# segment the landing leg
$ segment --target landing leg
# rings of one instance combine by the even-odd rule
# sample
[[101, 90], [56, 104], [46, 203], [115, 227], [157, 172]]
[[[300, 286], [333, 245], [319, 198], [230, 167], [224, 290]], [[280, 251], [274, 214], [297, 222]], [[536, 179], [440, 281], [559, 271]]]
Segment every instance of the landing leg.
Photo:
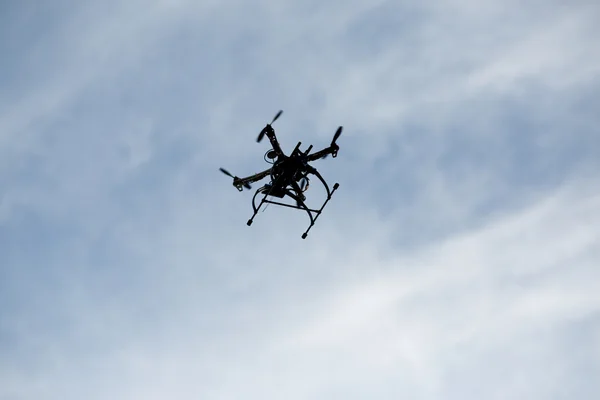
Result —
[[[253, 204], [252, 202], [253, 210], [253, 214], [251, 218], [247, 221], [247, 226], [251, 226], [253, 222], [253, 220], [264, 203], [270, 191], [269, 188], [265, 187], [258, 189], [255, 194], [253, 198]], [[265, 193], [258, 206], [255, 205], [255, 200], [257, 195], [262, 192], [263, 192]]]
[[251, 218], [247, 221], [247, 226], [251, 226], [253, 222], [253, 220], [257, 214], [258, 210], [262, 206], [263, 202], [262, 200], [261, 202], [258, 207], [258, 208], [255, 209], [253, 214]]
[[333, 193], [338, 189], [339, 185], [339, 183], [335, 183], [333, 187], [333, 189], [328, 197], [322, 206], [320, 210], [316, 211], [317, 215], [313, 220], [311, 217], [311, 223], [306, 231], [302, 234], [302, 239], [306, 239], [307, 235], [310, 230], [314, 225], [315, 224], [317, 219], [328, 202], [332, 197]]

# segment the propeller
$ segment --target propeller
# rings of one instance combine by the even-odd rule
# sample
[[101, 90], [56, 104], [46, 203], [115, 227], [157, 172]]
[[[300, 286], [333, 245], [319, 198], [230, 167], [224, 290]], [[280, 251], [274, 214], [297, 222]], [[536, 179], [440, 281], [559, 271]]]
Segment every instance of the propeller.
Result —
[[234, 176], [228, 171], [223, 168], [219, 168], [220, 171], [226, 175], [227, 175], [235, 179], [235, 176]]
[[257, 138], [257, 142], [260, 142], [263, 138], [266, 132], [267, 128], [271, 126], [281, 115], [283, 111], [284, 110], [280, 110], [274, 117], [271, 122], [272, 123], [267, 124], [267, 127], [263, 128], [259, 134]]
[[[334, 147], [336, 148], [333, 152], [332, 154], [334, 158], [337, 156], [337, 146], [336, 142], [337, 140], [340, 136], [342, 132], [343, 128], [342, 126], [339, 126], [335, 133], [331, 143], [330, 146], [330, 147]], [[328, 155], [327, 154], [322, 158], [327, 158]]]
[[283, 110], [280, 110], [274, 117], [272, 121], [271, 122], [272, 125], [282, 114]]
[[341, 125], [336, 131], [334, 135], [333, 139], [331, 143], [331, 145], [332, 147], [340, 136], [342, 132], [343, 127]]
[[[239, 179], [239, 178], [233, 175], [228, 171], [223, 168], [219, 168], [220, 171], [226, 175], [234, 179], [234, 182]], [[246, 183], [245, 182], [243, 186], [247, 189], [251, 189], [251, 188], [250, 184]]]

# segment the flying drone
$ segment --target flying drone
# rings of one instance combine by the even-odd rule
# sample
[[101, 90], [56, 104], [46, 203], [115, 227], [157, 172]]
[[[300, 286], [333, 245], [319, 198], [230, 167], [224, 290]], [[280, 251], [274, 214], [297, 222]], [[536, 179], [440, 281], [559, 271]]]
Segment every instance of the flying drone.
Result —
[[[256, 190], [252, 200], [253, 216], [246, 222], [249, 227], [264, 203], [273, 204], [306, 211], [310, 219], [310, 224], [307, 230], [302, 234], [302, 239], [306, 238], [310, 230], [338, 187], [338, 183], [334, 183], [332, 191], [319, 172], [308, 163], [316, 160], [326, 158], [330, 155], [335, 158], [340, 148], [336, 143], [342, 131], [342, 125], [337, 129], [329, 146], [317, 152], [310, 154], [313, 146], [311, 145], [304, 151], [300, 150], [301, 142], [298, 143], [290, 155], [286, 155], [281, 148], [272, 125], [281, 115], [283, 111], [281, 109], [275, 116], [272, 121], [261, 130], [257, 138], [257, 142], [261, 142], [265, 135], [269, 140], [273, 149], [266, 151], [264, 160], [273, 166], [263, 171], [245, 178], [240, 178], [231, 174], [227, 170], [220, 168], [221, 172], [233, 178], [233, 186], [240, 191], [252, 189], [250, 184], [269, 177], [271, 181]], [[323, 185], [327, 193], [327, 197], [320, 209], [311, 209], [305, 203], [306, 198], [305, 193], [309, 186], [309, 175], [315, 176]], [[282, 199], [287, 196], [293, 200], [291, 204], [271, 199], [275, 198]], [[262, 198], [257, 206], [256, 201], [260, 194]]]

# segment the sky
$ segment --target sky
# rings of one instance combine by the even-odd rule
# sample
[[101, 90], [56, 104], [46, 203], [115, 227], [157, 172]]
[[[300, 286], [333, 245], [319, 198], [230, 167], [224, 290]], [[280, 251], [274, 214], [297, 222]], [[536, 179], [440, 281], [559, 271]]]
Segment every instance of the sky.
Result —
[[[600, 81], [600, 5], [595, 1], [446, 0], [247, 1], [129, 0], [27, 2], [0, 1], [0, 400], [143, 399], [417, 399], [421, 400], [516, 399], [539, 400], [596, 399], [600, 390]], [[317, 150], [327, 146], [338, 126], [344, 126], [338, 156], [313, 163], [329, 183], [341, 185], [304, 241], [300, 237], [310, 222], [305, 213], [275, 206], [262, 210], [248, 228], [253, 191], [237, 192], [219, 166], [241, 177], [264, 170], [268, 142], [255, 143], [258, 133], [280, 109], [285, 112], [274, 125], [283, 150], [291, 151], [298, 141]], [[318, 204], [324, 192], [314, 181], [306, 196]]]

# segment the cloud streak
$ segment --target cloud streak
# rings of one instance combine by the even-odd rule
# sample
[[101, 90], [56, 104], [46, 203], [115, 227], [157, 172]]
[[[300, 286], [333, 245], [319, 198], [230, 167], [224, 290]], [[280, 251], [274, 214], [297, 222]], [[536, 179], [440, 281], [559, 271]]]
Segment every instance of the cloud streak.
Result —
[[[375, 2], [196, 3], [189, 1], [83, 3], [73, 10], [58, 1], [53, 16], [15, 4], [1, 29], [12, 34], [1, 45], [3, 70], [11, 71], [0, 100], [0, 399], [267, 398], [370, 398], [467, 399], [471, 398], [590, 399], [600, 390], [594, 379], [600, 368], [600, 299], [597, 293], [600, 236], [597, 115], [600, 56], [596, 48], [598, 6], [581, 0], [566, 7], [557, 4], [456, 1], [443, 3]], [[259, 130], [282, 107], [285, 113], [275, 126], [284, 148], [327, 145], [338, 125], [344, 125], [339, 158], [316, 165], [328, 180], [342, 185], [305, 242], [300, 239], [307, 217], [271, 206], [248, 228], [250, 194], [238, 194], [217, 170], [220, 165], [239, 175], [256, 172], [266, 147], [253, 142]]]

